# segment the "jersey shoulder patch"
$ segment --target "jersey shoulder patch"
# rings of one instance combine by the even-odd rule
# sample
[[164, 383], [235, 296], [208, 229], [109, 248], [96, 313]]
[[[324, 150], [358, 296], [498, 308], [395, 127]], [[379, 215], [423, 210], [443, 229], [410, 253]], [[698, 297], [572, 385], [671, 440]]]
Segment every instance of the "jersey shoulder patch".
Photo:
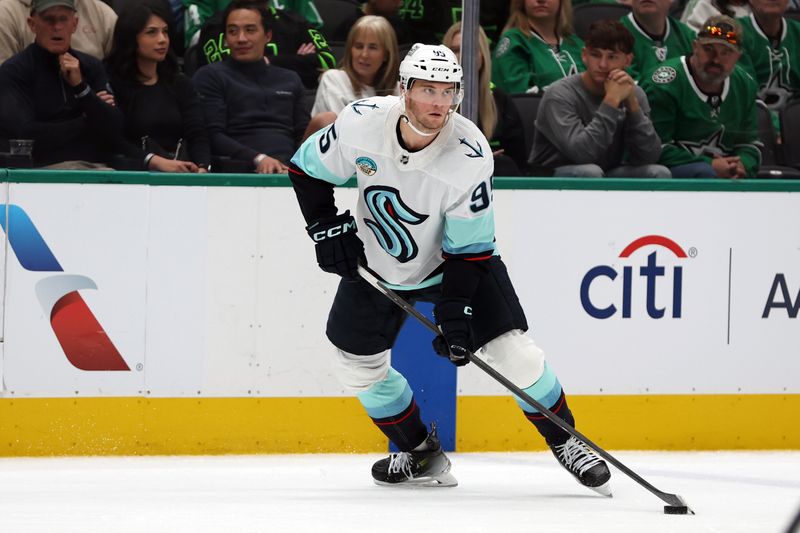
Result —
[[496, 46], [495, 51], [495, 58], [499, 58], [507, 52], [510, 47], [510, 40], [508, 36], [503, 36]]
[[670, 66], [659, 66], [653, 73], [651, 77], [652, 81], [657, 84], [668, 84], [675, 80], [677, 76], [677, 72], [676, 69]]

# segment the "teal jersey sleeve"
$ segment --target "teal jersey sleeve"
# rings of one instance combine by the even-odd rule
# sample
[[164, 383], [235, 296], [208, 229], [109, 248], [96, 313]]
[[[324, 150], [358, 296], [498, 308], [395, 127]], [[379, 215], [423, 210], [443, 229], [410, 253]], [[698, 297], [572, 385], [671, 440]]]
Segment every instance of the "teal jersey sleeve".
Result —
[[466, 258], [483, 257], [492, 255], [495, 250], [495, 228], [493, 212], [491, 176], [481, 182], [466, 196], [445, 212], [445, 218], [442, 248], [445, 256], [458, 256]]

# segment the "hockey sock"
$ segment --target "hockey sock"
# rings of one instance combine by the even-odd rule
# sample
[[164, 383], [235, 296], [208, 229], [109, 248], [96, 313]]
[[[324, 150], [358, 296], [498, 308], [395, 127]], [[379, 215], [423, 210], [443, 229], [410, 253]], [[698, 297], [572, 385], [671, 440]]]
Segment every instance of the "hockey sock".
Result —
[[357, 396], [376, 426], [402, 451], [407, 452], [412, 450], [425, 441], [428, 434], [427, 428], [421, 420], [420, 413], [409, 385], [405, 377], [394, 369], [390, 367], [385, 379], [376, 383], [366, 391], [358, 393]]
[[[565, 395], [558, 379], [545, 361], [543, 373], [535, 383], [523, 389], [526, 394], [559, 416], [570, 425], [574, 426], [574, 419], [566, 401]], [[555, 424], [542, 415], [533, 407], [520, 398], [515, 396], [517, 402], [525, 415], [536, 427], [550, 446], [563, 444], [570, 436]]]
[[[570, 435], [561, 428], [538, 412], [528, 412], [523, 410], [524, 415], [529, 419], [545, 439], [548, 446], [560, 445], [565, 443], [569, 439]], [[566, 398], [563, 389], [556, 403], [548, 409], [560, 417], [571, 426], [575, 426], [574, 418], [567, 404]]]
[[428, 431], [421, 419], [419, 410], [416, 403], [412, 398], [411, 404], [403, 411], [397, 415], [391, 417], [379, 419], [374, 418], [372, 419], [376, 426], [402, 451], [406, 452], [411, 451], [423, 444], [424, 446], [428, 433]]

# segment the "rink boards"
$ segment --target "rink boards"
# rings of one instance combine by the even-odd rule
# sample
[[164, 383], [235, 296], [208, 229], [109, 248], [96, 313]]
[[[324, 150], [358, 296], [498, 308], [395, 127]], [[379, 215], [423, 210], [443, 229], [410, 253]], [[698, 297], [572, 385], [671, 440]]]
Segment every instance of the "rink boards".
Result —
[[[0, 455], [377, 451], [387, 446], [354, 399], [337, 384], [330, 365], [332, 350], [323, 333], [337, 279], [318, 270], [293, 192], [283, 177], [232, 176], [186, 177], [127, 173], [95, 174], [9, 171], [4, 183], [2, 349], [0, 369]], [[603, 180], [497, 179], [494, 194], [498, 243], [533, 330], [568, 393], [581, 430], [610, 449], [800, 449], [800, 223], [800, 183]], [[503, 388], [472, 366], [458, 371], [431, 353], [428, 334], [409, 326], [402, 336], [394, 360], [415, 388], [426, 419], [437, 419], [448, 447], [461, 451], [541, 449], [542, 445]], [[337, 189], [339, 208], [354, 206], [356, 189]]]

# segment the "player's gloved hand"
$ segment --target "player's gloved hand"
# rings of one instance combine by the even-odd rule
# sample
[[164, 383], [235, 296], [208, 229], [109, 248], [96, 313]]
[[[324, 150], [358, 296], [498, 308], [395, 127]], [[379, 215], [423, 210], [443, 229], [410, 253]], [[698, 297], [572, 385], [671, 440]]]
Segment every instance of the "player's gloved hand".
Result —
[[443, 298], [436, 305], [434, 309], [434, 315], [436, 323], [442, 331], [442, 335], [436, 337], [433, 341], [433, 347], [438, 355], [449, 358], [451, 362], [457, 366], [466, 365], [469, 361], [468, 354], [474, 350], [471, 324], [472, 310], [467, 299], [463, 298]]
[[357, 230], [354, 218], [347, 211], [339, 215], [318, 220], [306, 227], [308, 234], [316, 244], [315, 248], [318, 265], [323, 271], [336, 274], [347, 280], [356, 280], [359, 276], [357, 268], [360, 260], [366, 263], [363, 243], [356, 234]]

